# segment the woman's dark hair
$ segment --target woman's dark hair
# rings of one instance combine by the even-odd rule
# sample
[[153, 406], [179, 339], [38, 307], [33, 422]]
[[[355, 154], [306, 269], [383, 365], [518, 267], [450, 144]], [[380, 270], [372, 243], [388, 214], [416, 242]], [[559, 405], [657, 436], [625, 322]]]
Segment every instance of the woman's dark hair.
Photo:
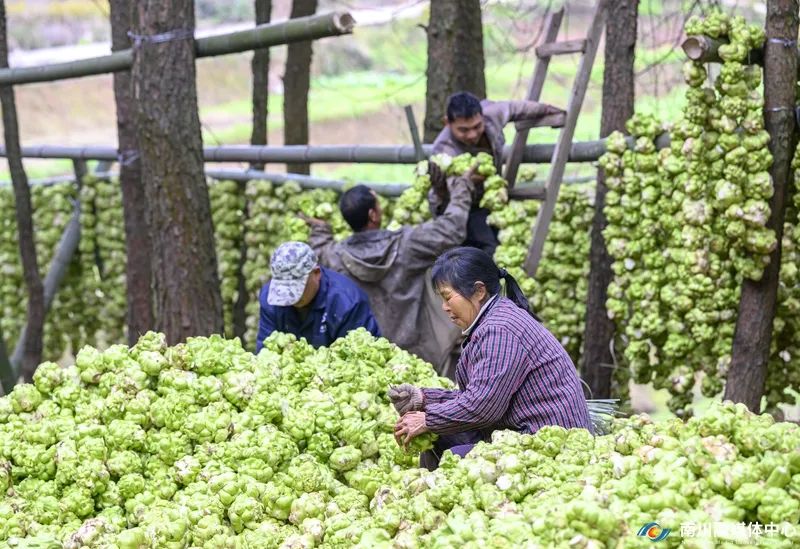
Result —
[[506, 283], [506, 296], [518, 306], [528, 312], [539, 321], [539, 317], [530, 309], [528, 301], [515, 279], [504, 269], [500, 269], [486, 252], [477, 248], [467, 247], [459, 247], [450, 250], [441, 255], [436, 261], [432, 269], [432, 281], [434, 288], [438, 289], [442, 285], [447, 284], [464, 297], [469, 299], [474, 295], [476, 282], [482, 282], [485, 286], [489, 295], [494, 295], [500, 292], [500, 280], [504, 279]]
[[482, 114], [482, 108], [479, 99], [471, 93], [462, 91], [454, 94], [448, 98], [446, 110], [446, 115], [449, 123], [459, 118], [471, 118], [478, 114]]
[[369, 210], [376, 208], [377, 200], [371, 189], [365, 185], [360, 184], [351, 188], [342, 194], [340, 198], [339, 204], [342, 215], [345, 220], [355, 232], [361, 231], [369, 223]]

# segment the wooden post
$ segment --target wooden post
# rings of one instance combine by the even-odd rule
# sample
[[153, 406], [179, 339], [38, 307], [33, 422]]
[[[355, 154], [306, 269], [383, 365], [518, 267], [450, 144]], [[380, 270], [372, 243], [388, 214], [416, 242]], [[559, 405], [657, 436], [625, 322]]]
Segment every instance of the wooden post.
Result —
[[[22, 156], [14, 91], [11, 85], [0, 85], [0, 97], [5, 143], [8, 149], [8, 162], [14, 190], [15, 210], [18, 233], [18, 241], [26, 288], [28, 293], [27, 314], [27, 324], [19, 339], [27, 343], [21, 347], [17, 363], [12, 359], [12, 365], [17, 366], [26, 380], [30, 380], [42, 357], [44, 320], [44, 301], [42, 284], [34, 237], [33, 212], [30, 189], [22, 161]], [[0, 71], [4, 67], [8, 67], [8, 50], [5, 0], [0, 0]], [[15, 374], [14, 381], [19, 377]]]
[[414, 115], [412, 106], [407, 104], [404, 108], [411, 136], [415, 151], [417, 161], [425, 160], [425, 155]]
[[11, 364], [7, 352], [2, 327], [0, 324], [0, 394], [6, 394], [8, 388], [13, 387], [15, 380], [14, 370]]
[[425, 111], [423, 122], [423, 141], [432, 144], [442, 129], [446, 115], [446, 105], [448, 97], [452, 94], [461, 91], [471, 92], [480, 99], [486, 98], [484, 39], [482, 20], [482, 2], [478, 0], [438, 0], [430, 2], [428, 21], [425, 29], [427, 37]]
[[767, 40], [764, 58], [765, 126], [770, 135], [769, 149], [773, 156], [773, 164], [770, 170], [774, 187], [774, 194], [770, 201], [771, 214], [767, 226], [775, 231], [778, 243], [760, 281], [745, 280], [742, 287], [739, 309], [733, 341], [732, 358], [725, 389], [725, 399], [744, 403], [751, 411], [759, 413], [766, 379], [777, 299], [778, 283], [781, 260], [781, 245], [786, 201], [793, 174], [791, 164], [796, 142], [796, 128], [795, 113], [798, 60], [796, 53], [796, 42], [798, 34], [798, 0], [767, 0], [766, 29]]
[[83, 181], [88, 172], [86, 160], [80, 159], [73, 159], [73, 172], [74, 170], [76, 184], [79, 189], [82, 185]]
[[[251, 100], [252, 106], [252, 123], [250, 145], [266, 145], [268, 138], [268, 109], [269, 87], [270, 52], [269, 48], [254, 50], [251, 62], [252, 82]], [[269, 23], [271, 18], [272, 0], [254, 0], [256, 23], [257, 25]], [[266, 167], [264, 163], [252, 163], [249, 169], [262, 170]]]
[[[310, 70], [313, 54], [313, 43], [309, 41], [290, 43], [287, 52], [284, 75], [283, 79], [284, 89], [283, 97], [284, 143], [288, 145], [303, 145], [309, 143], [309, 127], [308, 100], [310, 89]], [[310, 15], [316, 12], [318, 0], [292, 0], [291, 19]], [[286, 166], [288, 172], [310, 175], [310, 163], [293, 163]]]
[[[131, 85], [131, 71], [120, 71], [113, 74], [119, 162], [119, 181], [122, 197], [126, 258], [126, 270], [125, 274], [126, 290], [128, 344], [134, 345], [139, 336], [154, 328], [155, 324], [151, 286], [152, 280], [152, 244], [146, 219], [147, 196], [143, 185], [139, 143], [136, 131], [135, 108]], [[129, 32], [132, 22], [132, 6], [130, 0], [110, 0], [111, 39], [113, 52], [130, 48]]]

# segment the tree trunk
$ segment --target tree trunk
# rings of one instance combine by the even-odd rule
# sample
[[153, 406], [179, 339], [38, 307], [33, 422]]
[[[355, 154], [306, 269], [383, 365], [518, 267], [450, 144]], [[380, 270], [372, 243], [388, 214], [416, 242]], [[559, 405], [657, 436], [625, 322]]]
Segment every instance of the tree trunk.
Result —
[[[310, 83], [310, 71], [312, 55], [312, 41], [306, 41], [289, 44], [284, 77], [284, 145], [308, 145], [309, 135], [308, 106], [308, 98]], [[291, 14], [291, 18], [295, 18], [312, 15], [317, 11], [317, 0], [293, 0]], [[310, 166], [307, 162], [297, 164], [287, 164], [287, 172], [310, 175]]]
[[[251, 64], [253, 77], [252, 101], [253, 119], [250, 145], [267, 145], [268, 91], [268, 80], [270, 60], [270, 50], [266, 48], [254, 51]], [[256, 25], [269, 23], [271, 16], [271, 0], [255, 0]], [[264, 170], [265, 163], [254, 163], [249, 167], [256, 170]]]
[[796, 142], [794, 109], [796, 97], [797, 54], [794, 47], [786, 47], [781, 41], [793, 44], [798, 34], [798, 0], [767, 0], [765, 52], [764, 56], [765, 126], [770, 135], [769, 148], [773, 156], [773, 164], [770, 170], [774, 187], [774, 194], [770, 202], [771, 215], [767, 225], [776, 232], [778, 244], [760, 281], [745, 280], [742, 287], [739, 309], [733, 343], [731, 364], [728, 374], [724, 398], [743, 403], [753, 412], [760, 412], [767, 371], [776, 305], [781, 256], [781, 245], [787, 193], [792, 180], [791, 163]]
[[432, 143], [443, 127], [443, 118], [446, 113], [446, 103], [448, 95], [460, 91], [471, 92], [480, 98], [485, 98], [486, 94], [481, 7], [480, 0], [436, 0], [431, 2], [429, 22], [427, 29], [427, 47], [428, 63], [427, 68], [426, 111], [424, 123], [424, 143]]
[[[131, 90], [131, 74], [128, 70], [114, 73], [114, 89], [117, 117], [118, 146], [120, 153], [120, 182], [123, 198], [123, 206], [127, 260], [126, 264], [128, 341], [132, 346], [140, 335], [155, 327], [151, 289], [152, 277], [152, 247], [145, 217], [147, 195], [142, 184], [140, 154], [136, 132], [133, 101]], [[112, 52], [130, 48], [130, 41], [127, 33], [132, 27], [132, 3], [128, 0], [110, 0], [110, 11], [112, 38]]]
[[[264, 49], [254, 50], [251, 64], [253, 79], [252, 86], [252, 130], [250, 144], [256, 146], [268, 144], [268, 112], [270, 53], [269, 47]], [[249, 298], [246, 288], [246, 282], [243, 271], [243, 266], [246, 259], [247, 247], [243, 239], [241, 246], [241, 255], [237, 271], [238, 285], [238, 296], [233, 309], [233, 335], [243, 340], [246, 329], [246, 313], [245, 309]], [[255, 19], [256, 25], [265, 24], [271, 21], [272, 0], [255, 0]], [[250, 164], [250, 169], [263, 171], [267, 165], [263, 162], [254, 162]], [[246, 221], [247, 214], [245, 210], [242, 224]], [[239, 184], [244, 187], [244, 181]]]
[[188, 337], [221, 333], [223, 329], [222, 307], [208, 191], [203, 170], [202, 141], [197, 102], [194, 41], [194, 6], [191, 0], [140, 0], [135, 4], [134, 29], [139, 45], [134, 44], [134, 58], [131, 72], [138, 142], [141, 156], [141, 175], [146, 196], [146, 220], [151, 234], [153, 282], [156, 328], [165, 333], [170, 344], [182, 341]]
[[7, 394], [7, 388], [9, 389], [14, 385], [15, 379], [14, 370], [10, 362], [5, 343], [5, 338], [1, 325], [0, 327], [0, 396]]
[[[613, 277], [611, 268], [612, 260], [608, 253], [602, 233], [607, 224], [603, 211], [607, 190], [604, 171], [599, 168], [596, 185], [595, 210], [591, 233], [590, 266], [583, 350], [581, 361], [582, 374], [591, 391], [594, 398], [610, 398], [613, 373], [610, 343], [613, 338], [615, 327], [606, 310], [607, 289]], [[604, 72], [600, 137], [604, 138], [614, 131], [625, 131], [625, 123], [634, 114], [634, 64], [637, 29], [638, 0], [611, 0], [608, 4], [609, 13], [607, 18], [604, 60]]]
[[[0, 102], [2, 109], [6, 154], [13, 185], [19, 245], [25, 281], [28, 292], [27, 319], [25, 342], [19, 370], [25, 380], [30, 381], [36, 368], [42, 361], [44, 317], [44, 292], [35, 248], [31, 198], [27, 177], [23, 167], [14, 91], [12, 86], [0, 86]], [[0, 0], [0, 68], [8, 68], [8, 40], [5, 1]]]

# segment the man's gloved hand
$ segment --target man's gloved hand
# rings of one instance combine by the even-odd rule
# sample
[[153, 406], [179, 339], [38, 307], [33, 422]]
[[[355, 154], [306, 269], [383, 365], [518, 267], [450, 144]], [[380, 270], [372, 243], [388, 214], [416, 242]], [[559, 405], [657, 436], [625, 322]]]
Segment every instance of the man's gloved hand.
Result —
[[428, 161], [428, 172], [431, 182], [431, 190], [429, 198], [433, 215], [441, 215], [449, 202], [450, 196], [447, 181], [447, 177], [443, 170], [434, 161]]
[[309, 225], [309, 227], [316, 225], [325, 225], [326, 221], [315, 218], [310, 217], [301, 212], [297, 212], [297, 217], [301, 219]]
[[477, 173], [478, 163], [476, 160], [469, 169], [461, 176], [457, 178], [451, 178], [452, 185], [458, 182], [466, 185], [470, 192], [473, 206], [477, 207], [484, 193], [484, 184], [485, 177]]
[[405, 383], [398, 386], [390, 387], [388, 395], [398, 413], [402, 416], [407, 412], [412, 411], [421, 411], [424, 407], [424, 395], [421, 389], [408, 383]]

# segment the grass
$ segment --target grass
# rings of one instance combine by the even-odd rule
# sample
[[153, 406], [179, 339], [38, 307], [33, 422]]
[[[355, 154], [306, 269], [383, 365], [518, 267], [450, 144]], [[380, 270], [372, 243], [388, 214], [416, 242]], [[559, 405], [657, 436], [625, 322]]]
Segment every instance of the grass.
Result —
[[[425, 95], [425, 77], [409, 74], [365, 71], [338, 76], [315, 78], [312, 83], [309, 100], [309, 118], [311, 124], [347, 119], [355, 119], [420, 101]], [[201, 109], [200, 116], [204, 122], [203, 139], [208, 146], [249, 143], [251, 107], [249, 99], [237, 99]], [[355, 164], [348, 166], [314, 166], [315, 173], [333, 177], [369, 181], [408, 181], [409, 166]], [[516, 90], [522, 81], [526, 83], [532, 67], [529, 63], [515, 65], [509, 64], [489, 67], [487, 71], [488, 96], [498, 98], [518, 97]], [[575, 131], [575, 141], [598, 139], [601, 113], [599, 98], [602, 80], [602, 66], [593, 70], [591, 84]], [[551, 63], [550, 77], [541, 99], [562, 106], [571, 89], [574, 65], [570, 60]], [[636, 99], [637, 112], [647, 112], [655, 114], [666, 120], [676, 120], [683, 103], [683, 89], [677, 88], [664, 99], [646, 95]], [[71, 172], [70, 161], [29, 159], [24, 162], [30, 179], [42, 178]], [[282, 111], [283, 95], [272, 93], [269, 102], [269, 130], [276, 131], [283, 128]], [[530, 132], [529, 143], [553, 143], [558, 135], [558, 129], [542, 128]], [[505, 129], [506, 140], [510, 143], [514, 134], [513, 125]], [[0, 179], [8, 180], [7, 170], [0, 168]], [[417, 108], [417, 116], [421, 119], [421, 111]]]
[[[309, 94], [309, 123], [316, 123], [347, 118], [353, 118], [382, 111], [390, 104], [402, 105], [417, 101], [420, 96], [424, 97], [425, 83], [424, 78], [410, 75], [363, 72], [353, 73], [339, 77], [325, 77], [314, 79]], [[231, 144], [248, 142], [251, 129], [251, 105], [249, 100], [241, 99], [201, 110], [201, 118], [223, 118], [244, 120], [230, 125], [222, 129], [204, 132], [204, 141], [208, 143]], [[282, 112], [283, 96], [272, 93], [269, 98], [269, 110], [270, 114], [268, 126], [271, 131], [283, 128]]]
[[[327, 123], [335, 131], [337, 121], [358, 121], [361, 117], [384, 113], [402, 122], [401, 106], [414, 103], [419, 123], [422, 117], [425, 88], [426, 51], [425, 31], [418, 25], [425, 22], [423, 17], [418, 20], [399, 19], [378, 27], [358, 27], [352, 37], [342, 38], [369, 57], [372, 69], [333, 76], [317, 76], [312, 79], [309, 101], [309, 118], [312, 125]], [[207, 98], [200, 110], [204, 143], [208, 145], [248, 143], [251, 129], [251, 107], [248, 81], [241, 74], [249, 63], [240, 63], [235, 65], [221, 64], [213, 69], [214, 79], [205, 82], [201, 94]], [[533, 69], [534, 57], [532, 50], [522, 52], [513, 50], [507, 26], [514, 23], [514, 12], [499, 4], [485, 10], [485, 39], [487, 92], [490, 98], [523, 98]], [[590, 84], [575, 133], [575, 140], [593, 140], [599, 135], [603, 66], [599, 59], [593, 66]], [[313, 167], [315, 173], [338, 177], [377, 181], [408, 180], [409, 166], [369, 165], [319, 165]], [[578, 64], [578, 56], [564, 56], [551, 61], [541, 100], [565, 107]], [[669, 119], [677, 115], [681, 104], [680, 91], [659, 100], [642, 94], [637, 99], [637, 110], [652, 112]], [[26, 167], [31, 178], [39, 178], [71, 171], [71, 162], [27, 160]], [[654, 50], [641, 48], [637, 51], [636, 70], [642, 70], [654, 61], [669, 61], [680, 59], [680, 53], [665, 48]], [[279, 132], [283, 127], [281, 94], [272, 92], [269, 103], [269, 131]], [[529, 142], [554, 142], [558, 130], [538, 129], [530, 133]], [[57, 9], [67, 11], [81, 9], [84, 3], [66, 0]], [[9, 9], [19, 9], [25, 2], [12, 0]], [[0, 179], [8, 179], [7, 171], [0, 167]], [[513, 136], [513, 127], [506, 128], [507, 141]], [[315, 55], [331, 55], [319, 48]], [[338, 55], [348, 55], [345, 47]]]
[[61, 0], [54, 2], [39, 3], [22, 0], [12, 0], [7, 3], [8, 14], [14, 16], [23, 15], [30, 18], [35, 16], [68, 19], [82, 19], [102, 17], [107, 14], [102, 11], [98, 4], [91, 1], [81, 0]]
[[412, 176], [413, 165], [405, 164], [356, 164], [344, 166], [332, 166], [324, 164], [312, 165], [312, 174], [314, 175], [337, 179], [349, 180], [380, 183], [385, 182], [411, 182]]
[[[309, 97], [309, 123], [316, 123], [347, 118], [354, 118], [383, 111], [388, 107], [396, 107], [421, 101], [425, 94], [425, 79], [423, 74], [362, 71], [339, 76], [314, 78], [312, 82]], [[239, 99], [200, 110], [201, 119], [225, 119], [238, 121], [221, 128], [205, 129], [204, 140], [210, 144], [224, 144], [247, 143], [250, 133], [250, 113], [251, 105], [249, 99]], [[516, 66], [505, 64], [488, 68], [486, 74], [489, 97], [502, 98], [519, 97], [517, 90], [523, 82], [526, 86], [533, 67], [526, 64]], [[571, 88], [575, 65], [568, 61], [556, 62], [550, 66], [551, 79], [543, 92], [542, 100], [562, 105]], [[269, 130], [277, 130], [283, 128], [282, 113], [283, 95], [272, 93], [269, 99]], [[599, 133], [599, 114], [590, 125], [585, 125], [582, 117], [575, 139], [590, 139]], [[592, 87], [599, 90], [602, 82], [602, 66], [592, 71]], [[587, 100], [587, 106], [592, 107], [591, 102]]]

